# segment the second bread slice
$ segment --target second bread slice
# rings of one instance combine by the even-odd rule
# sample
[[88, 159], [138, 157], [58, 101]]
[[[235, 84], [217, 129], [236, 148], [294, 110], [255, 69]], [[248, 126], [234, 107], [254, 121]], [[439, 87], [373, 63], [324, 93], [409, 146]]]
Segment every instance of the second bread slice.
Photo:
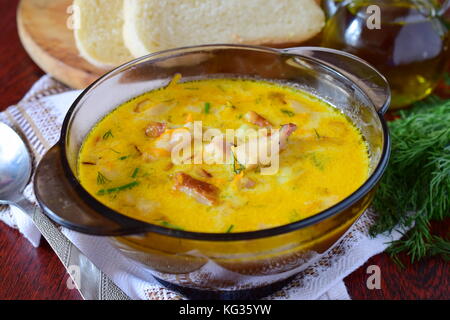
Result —
[[194, 1], [180, 0], [133, 0], [124, 2], [124, 23], [123, 34], [125, 44], [132, 54], [137, 57], [153, 52], [178, 47], [203, 44], [226, 43], [264, 44], [278, 44], [304, 41], [318, 34], [324, 25], [325, 16], [323, 12], [315, 0], [214, 0], [198, 0]]

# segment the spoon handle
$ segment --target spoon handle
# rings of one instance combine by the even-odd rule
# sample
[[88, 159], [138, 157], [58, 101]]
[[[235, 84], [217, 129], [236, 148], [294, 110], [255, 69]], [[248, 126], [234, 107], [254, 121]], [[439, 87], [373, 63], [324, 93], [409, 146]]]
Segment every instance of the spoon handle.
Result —
[[14, 205], [15, 206], [22, 210], [22, 211], [28, 215], [32, 218], [35, 210], [36, 210], [36, 205], [29, 201], [29, 200], [22, 196], [17, 200], [15, 200]]
[[[43, 235], [68, 272], [78, 290], [84, 299], [89, 300], [97, 300], [102, 299], [105, 293], [100, 291], [103, 274], [76, 246], [72, 244], [68, 238], [58, 229], [57, 225], [52, 222], [39, 211], [37, 206], [22, 196], [14, 202], [14, 205], [30, 216], [41, 234]], [[109, 287], [113, 287], [114, 291], [117, 295], [123, 299], [129, 299], [118, 287], [109, 282]]]

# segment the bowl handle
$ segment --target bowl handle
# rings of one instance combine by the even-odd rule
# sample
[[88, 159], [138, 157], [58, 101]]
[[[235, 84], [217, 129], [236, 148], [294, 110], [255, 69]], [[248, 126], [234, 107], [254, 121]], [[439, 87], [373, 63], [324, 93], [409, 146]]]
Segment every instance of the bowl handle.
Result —
[[39, 204], [47, 216], [56, 223], [73, 230], [83, 233], [104, 236], [115, 236], [133, 234], [145, 232], [145, 224], [124, 216], [107, 218], [106, 214], [100, 214], [88, 205], [76, 191], [67, 179], [62, 164], [60, 147], [58, 143], [48, 151], [41, 160], [36, 170], [34, 178], [34, 191]]
[[284, 53], [297, 55], [309, 58], [318, 61], [334, 71], [339, 73], [348, 78], [361, 88], [373, 103], [379, 114], [384, 115], [389, 108], [391, 97], [391, 93], [389, 85], [385, 77], [372, 66], [365, 61], [351, 54], [341, 51], [333, 49], [317, 47], [293, 47], [295, 48], [282, 49], [281, 52]]

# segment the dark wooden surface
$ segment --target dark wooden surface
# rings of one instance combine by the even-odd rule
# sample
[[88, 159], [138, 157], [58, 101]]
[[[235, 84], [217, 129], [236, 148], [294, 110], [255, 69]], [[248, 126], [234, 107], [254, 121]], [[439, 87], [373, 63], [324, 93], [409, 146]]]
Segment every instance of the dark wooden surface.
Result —
[[[67, 275], [64, 268], [47, 243], [43, 242], [39, 248], [35, 249], [16, 231], [0, 223], [0, 299], [82, 299], [76, 290], [70, 290], [66, 288]], [[381, 254], [371, 258], [368, 262], [346, 278], [345, 281], [352, 299], [450, 299], [450, 269], [449, 264], [438, 258], [426, 259], [411, 266], [403, 256], [407, 269], [399, 269], [386, 254]], [[2, 17], [0, 21], [0, 110], [20, 100], [34, 82], [44, 74], [39, 69], [29, 58], [20, 43], [17, 35], [15, 17], [18, 0], [0, 0], [0, 10]], [[381, 290], [369, 290], [366, 285], [368, 276], [366, 272], [368, 265], [378, 265], [381, 270]], [[449, 221], [433, 226], [443, 234], [448, 233], [450, 225]]]

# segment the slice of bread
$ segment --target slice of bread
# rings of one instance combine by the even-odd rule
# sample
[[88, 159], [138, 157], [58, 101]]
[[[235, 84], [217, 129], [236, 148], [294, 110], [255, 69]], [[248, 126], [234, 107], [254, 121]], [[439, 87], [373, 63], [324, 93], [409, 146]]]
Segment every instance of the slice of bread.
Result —
[[123, 36], [125, 44], [133, 55], [137, 57], [153, 52], [178, 47], [203, 44], [228, 43], [263, 44], [272, 45], [300, 42], [311, 38], [320, 32], [325, 22], [325, 16], [316, 0], [162, 0], [124, 0], [124, 20]]
[[81, 56], [89, 62], [94, 65], [101, 68], [109, 68], [117, 66], [132, 59], [133, 58], [128, 49], [125, 47], [122, 36], [123, 22], [123, 0], [74, 0], [75, 24], [74, 33], [77, 47]]

